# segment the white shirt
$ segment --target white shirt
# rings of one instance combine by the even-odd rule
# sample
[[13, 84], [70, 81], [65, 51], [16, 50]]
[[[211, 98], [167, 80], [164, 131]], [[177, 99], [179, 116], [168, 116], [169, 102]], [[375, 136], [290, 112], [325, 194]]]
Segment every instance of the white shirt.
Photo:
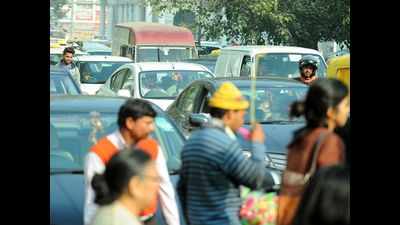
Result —
[[[180, 225], [179, 215], [178, 208], [176, 204], [175, 193], [174, 188], [171, 182], [162, 149], [158, 146], [158, 152], [156, 162], [156, 168], [158, 172], [161, 179], [159, 194], [159, 197], [162, 211], [168, 225]], [[88, 225], [94, 216], [95, 213], [98, 206], [94, 202], [94, 198], [95, 194], [93, 190], [91, 185], [91, 181], [95, 173], [99, 173], [100, 174], [104, 172], [105, 166], [99, 156], [93, 152], [89, 152], [86, 157], [84, 170], [85, 182], [86, 191], [85, 191], [84, 214], [84, 224]], [[126, 144], [122, 136], [118, 130], [113, 133], [107, 136], [108, 140], [115, 146], [120, 150], [124, 148]]]

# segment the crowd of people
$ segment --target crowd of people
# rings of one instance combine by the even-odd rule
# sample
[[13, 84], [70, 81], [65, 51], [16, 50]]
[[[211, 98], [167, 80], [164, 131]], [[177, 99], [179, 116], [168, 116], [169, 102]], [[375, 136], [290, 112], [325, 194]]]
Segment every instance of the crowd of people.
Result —
[[[185, 223], [191, 225], [239, 225], [244, 223], [239, 214], [242, 203], [240, 187], [245, 186], [255, 190], [272, 190], [275, 184], [273, 177], [265, 167], [266, 147], [263, 142], [270, 134], [265, 134], [260, 124], [254, 123], [248, 137], [252, 143], [251, 156], [246, 159], [238, 141], [239, 129], [243, 127], [245, 114], [250, 104], [237, 87], [230, 82], [224, 82], [209, 99], [211, 120], [200, 129], [193, 132], [184, 145], [181, 156], [182, 164], [176, 195], [167, 170], [165, 159], [158, 143], [148, 135], [154, 130], [154, 120], [156, 113], [145, 100], [129, 99], [121, 106], [118, 116], [118, 129], [113, 133], [99, 140], [90, 150], [87, 156], [85, 166], [85, 179], [86, 189], [84, 219], [86, 225], [122, 225], [157, 224], [154, 216], [157, 209], [157, 201], [160, 201], [161, 209], [168, 225], [182, 225], [176, 199], [181, 202]], [[306, 225], [350, 224], [349, 195], [349, 164], [347, 156], [349, 150], [348, 133], [338, 130], [348, 125], [350, 105], [348, 88], [338, 80], [324, 79], [316, 79], [316, 61], [306, 57], [298, 63], [301, 74], [300, 81], [311, 86], [304, 100], [292, 102], [289, 114], [291, 118], [304, 116], [306, 123], [304, 127], [295, 132], [294, 137], [288, 145], [287, 166], [282, 175], [282, 183], [279, 191], [276, 224], [281, 225]]]

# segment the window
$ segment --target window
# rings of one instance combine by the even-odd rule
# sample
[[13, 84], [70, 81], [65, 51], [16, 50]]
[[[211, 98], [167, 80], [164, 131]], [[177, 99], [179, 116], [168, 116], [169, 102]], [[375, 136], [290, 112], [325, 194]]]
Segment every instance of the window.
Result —
[[[311, 54], [289, 53], [268, 53], [266, 54], [260, 54], [256, 56], [257, 76], [275, 76], [289, 78], [300, 77], [298, 63], [301, 58], [305, 55], [309, 55]], [[326, 71], [326, 67], [322, 58], [317, 55], [313, 55], [319, 59], [318, 66], [317, 75], [321, 77], [325, 77]]]
[[111, 89], [115, 92], [122, 88], [123, 83], [127, 70], [128, 69], [123, 69], [115, 74], [112, 81], [111, 82]]
[[195, 101], [198, 94], [200, 90], [200, 86], [199, 85], [195, 85], [186, 90], [187, 91], [183, 94], [181, 99], [179, 103], [178, 104], [178, 108], [180, 108], [183, 112], [187, 112], [189, 113], [193, 112], [194, 108]]

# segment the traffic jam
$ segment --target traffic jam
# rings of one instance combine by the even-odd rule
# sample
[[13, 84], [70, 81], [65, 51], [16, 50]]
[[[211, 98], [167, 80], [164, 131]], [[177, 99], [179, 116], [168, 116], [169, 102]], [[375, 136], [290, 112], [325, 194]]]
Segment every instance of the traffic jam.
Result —
[[[350, 117], [350, 54], [325, 58], [319, 50], [294, 46], [218, 44], [195, 40], [192, 31], [184, 27], [150, 22], [128, 22], [114, 25], [111, 40], [70, 40], [50, 37], [50, 224], [59, 225], [139, 224], [192, 225], [208, 224], [223, 225], [236, 225], [305, 224], [298, 221], [307, 214], [305, 210], [311, 198], [320, 189], [337, 195], [336, 186], [348, 185], [347, 154], [347, 133]], [[332, 209], [344, 210], [350, 198], [338, 194], [338, 203], [330, 203]], [[330, 202], [319, 197], [319, 201]]]

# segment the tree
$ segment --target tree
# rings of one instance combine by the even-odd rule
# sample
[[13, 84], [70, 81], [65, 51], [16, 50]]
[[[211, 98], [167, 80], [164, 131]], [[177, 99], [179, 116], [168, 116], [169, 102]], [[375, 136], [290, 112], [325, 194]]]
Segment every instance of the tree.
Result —
[[350, 22], [350, 0], [235, 0], [176, 0], [170, 1], [150, 0], [146, 0], [152, 7], [155, 12], [161, 13], [170, 12], [175, 13], [180, 10], [188, 10], [194, 12], [196, 19], [196, 26], [202, 27], [201, 34], [211, 38], [216, 38], [226, 35], [231, 39], [237, 39], [243, 44], [263, 44], [266, 42], [273, 44], [278, 44], [293, 45], [312, 48], [316, 49], [318, 41], [333, 40], [339, 42], [343, 42], [350, 48], [350, 36], [349, 32]]
[[51, 0], [50, 2], [50, 6], [53, 10], [53, 14], [56, 19], [59, 19], [64, 17], [66, 13], [66, 12], [62, 10], [62, 7], [67, 4], [67, 0]]
[[317, 45], [318, 41], [325, 41], [334, 40], [338, 42], [344, 42], [350, 48], [350, 1], [348, 0], [287, 0], [285, 1], [281, 1], [283, 7], [285, 11], [292, 15], [294, 19], [288, 25], [289, 31], [292, 37], [292, 41], [294, 45], [317, 49]]

